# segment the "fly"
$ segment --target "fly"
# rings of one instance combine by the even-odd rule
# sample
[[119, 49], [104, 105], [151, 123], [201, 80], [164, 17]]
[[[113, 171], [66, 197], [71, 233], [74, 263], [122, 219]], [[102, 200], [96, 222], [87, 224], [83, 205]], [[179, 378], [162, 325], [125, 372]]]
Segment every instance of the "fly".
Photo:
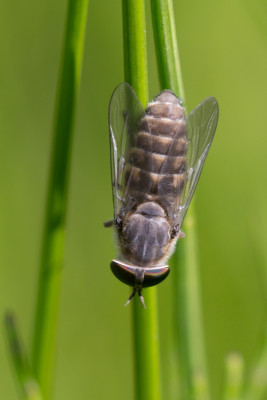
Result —
[[178, 238], [183, 236], [181, 226], [190, 203], [216, 130], [219, 110], [217, 100], [213, 97], [209, 97], [203, 101], [186, 117], [182, 101], [169, 90], [165, 90], [158, 95], [144, 109], [130, 85], [122, 82], [114, 91], [110, 100], [109, 113], [111, 168], [114, 211], [114, 221], [107, 222], [105, 226], [114, 226], [118, 245], [118, 257], [111, 262], [111, 270], [120, 281], [133, 287], [133, 291], [125, 305], [126, 306], [137, 292], [145, 308], [145, 304], [142, 294], [142, 288], [156, 285], [165, 279], [169, 273], [167, 261], [173, 252]]

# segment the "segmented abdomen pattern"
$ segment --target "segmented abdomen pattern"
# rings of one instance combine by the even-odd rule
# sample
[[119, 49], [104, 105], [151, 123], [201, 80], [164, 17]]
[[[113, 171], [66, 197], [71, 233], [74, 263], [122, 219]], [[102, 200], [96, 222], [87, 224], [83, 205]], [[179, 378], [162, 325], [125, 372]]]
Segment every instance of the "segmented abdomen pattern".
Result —
[[184, 187], [186, 179], [186, 149], [187, 145], [186, 126], [184, 115], [184, 109], [180, 104], [179, 100], [172, 92], [165, 90], [156, 97], [146, 108], [146, 115], [141, 119], [135, 145], [131, 150], [127, 158], [127, 166], [125, 176], [126, 196], [134, 198], [140, 203], [148, 200], [157, 202], [166, 208], [173, 203], [179, 203], [179, 197]]

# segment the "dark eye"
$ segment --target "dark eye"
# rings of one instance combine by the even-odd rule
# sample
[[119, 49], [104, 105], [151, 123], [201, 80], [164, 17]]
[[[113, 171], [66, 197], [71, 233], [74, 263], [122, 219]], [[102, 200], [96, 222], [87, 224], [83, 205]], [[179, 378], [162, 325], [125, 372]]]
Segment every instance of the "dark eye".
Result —
[[[135, 275], [137, 267], [127, 264], [117, 260], [113, 260], [110, 265], [112, 271], [115, 276], [122, 282], [130, 286], [135, 286]], [[169, 272], [169, 266], [161, 266], [163, 267], [145, 268], [144, 280], [142, 286], [143, 287], [147, 287], [154, 286], [160, 283], [168, 276]]]
[[163, 281], [168, 275], [170, 271], [169, 267], [167, 266], [162, 266], [164, 267], [146, 268], [143, 285], [141, 286], [146, 287], [154, 286], [156, 285]]

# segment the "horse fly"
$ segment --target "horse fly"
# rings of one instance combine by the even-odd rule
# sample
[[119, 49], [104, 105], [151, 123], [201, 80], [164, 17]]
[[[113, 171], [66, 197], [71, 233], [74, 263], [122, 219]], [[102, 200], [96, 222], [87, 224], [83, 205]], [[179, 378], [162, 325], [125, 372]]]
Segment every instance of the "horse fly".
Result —
[[114, 226], [119, 250], [118, 258], [111, 261], [111, 270], [120, 281], [133, 287], [133, 291], [125, 305], [126, 306], [137, 292], [145, 308], [145, 304], [142, 294], [142, 288], [156, 285], [165, 279], [169, 273], [167, 261], [174, 250], [178, 238], [183, 236], [181, 226], [195, 189], [217, 126], [218, 116], [218, 103], [214, 97], [210, 97], [201, 102], [186, 118], [182, 101], [169, 90], [164, 90], [144, 109], [130, 85], [122, 82], [114, 91], [110, 100], [109, 113], [111, 165], [114, 211], [114, 220], [107, 222], [104, 226]]

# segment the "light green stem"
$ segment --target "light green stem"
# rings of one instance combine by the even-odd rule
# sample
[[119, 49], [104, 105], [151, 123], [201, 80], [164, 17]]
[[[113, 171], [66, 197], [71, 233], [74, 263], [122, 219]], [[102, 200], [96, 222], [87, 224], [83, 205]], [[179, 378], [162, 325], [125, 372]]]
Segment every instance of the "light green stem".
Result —
[[16, 325], [15, 319], [12, 313], [7, 313], [5, 316], [5, 326], [10, 349], [10, 353], [12, 361], [16, 374], [17, 380], [19, 384], [21, 390], [22, 398], [25, 400], [43, 400], [40, 391], [39, 386], [33, 376], [29, 363], [29, 361]]
[[[133, 325], [135, 365], [136, 387], [136, 400], [160, 400], [159, 348], [158, 329], [157, 313], [156, 288], [144, 289], [144, 295], [147, 308], [144, 310], [138, 298], [135, 298], [133, 302]], [[148, 99], [147, 59], [146, 44], [145, 8], [143, 0], [122, 0], [123, 12], [123, 27], [125, 79], [132, 86], [143, 105], [147, 105]]]
[[256, 364], [249, 375], [247, 379], [246, 388], [244, 396], [244, 400], [262, 400], [266, 399], [267, 393], [267, 331], [266, 331], [263, 345], [259, 356]]
[[226, 375], [224, 393], [223, 400], [242, 400], [242, 394], [244, 379], [244, 361], [241, 355], [237, 353], [232, 353], [227, 356], [225, 366], [226, 371]]
[[151, 7], [153, 27], [154, 36], [157, 58], [159, 76], [161, 88], [162, 90], [166, 89], [170, 89], [185, 101], [185, 95], [179, 53], [174, 16], [173, 4], [172, 0], [151, 0]]
[[122, 0], [123, 16], [123, 34], [124, 56], [124, 69], [125, 81], [129, 83], [133, 87], [143, 106], [146, 106], [148, 99], [148, 86], [147, 63], [146, 31], [145, 14], [145, 6], [143, 0]]
[[[199, 280], [199, 273], [197, 239], [194, 212], [193, 214], [192, 204], [185, 221], [183, 227], [186, 233], [186, 237], [183, 242], [178, 244], [178, 248], [175, 254], [173, 270], [174, 280], [173, 282], [175, 304], [174, 305], [174, 316], [175, 330], [178, 337], [182, 379], [185, 385], [183, 391], [189, 398], [196, 399], [209, 399], [209, 383], [207, 373], [202, 314], [200, 289]], [[201, 380], [201, 397], [199, 394], [199, 383]]]
[[[209, 384], [206, 363], [204, 340], [199, 277], [198, 252], [194, 207], [192, 203], [182, 226], [186, 233], [186, 238], [180, 240], [171, 262], [171, 278], [173, 282], [174, 316], [174, 331], [172, 348], [180, 359], [180, 369], [176, 371], [182, 379], [180, 381], [185, 383], [181, 389], [183, 398], [198, 399], [209, 399]], [[152, 21], [156, 48], [161, 89], [170, 89], [185, 101], [185, 97], [176, 32], [172, 0], [151, 0]], [[175, 397], [178, 398], [178, 392]]]
[[52, 153], [45, 222], [42, 247], [41, 266], [39, 279], [38, 296], [33, 336], [32, 359], [33, 368], [45, 399], [49, 399], [53, 371], [57, 323], [63, 260], [68, 183], [73, 126], [75, 109], [80, 80], [85, 29], [88, 4], [88, 0], [69, 0], [67, 20], [60, 76], [56, 110]]

